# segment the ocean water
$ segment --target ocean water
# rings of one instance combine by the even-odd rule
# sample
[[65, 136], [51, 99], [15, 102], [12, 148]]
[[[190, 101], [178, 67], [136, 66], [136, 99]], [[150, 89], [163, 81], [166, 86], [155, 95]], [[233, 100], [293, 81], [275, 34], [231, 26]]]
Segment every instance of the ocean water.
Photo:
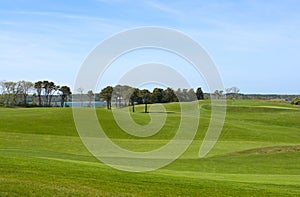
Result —
[[[89, 103], [91, 102], [65, 102], [65, 106], [72, 107], [97, 107], [106, 106], [106, 102], [96, 101], [94, 102]], [[59, 102], [52, 102], [52, 106], [54, 107], [56, 106], [60, 107], [61, 105], [61, 103]]]

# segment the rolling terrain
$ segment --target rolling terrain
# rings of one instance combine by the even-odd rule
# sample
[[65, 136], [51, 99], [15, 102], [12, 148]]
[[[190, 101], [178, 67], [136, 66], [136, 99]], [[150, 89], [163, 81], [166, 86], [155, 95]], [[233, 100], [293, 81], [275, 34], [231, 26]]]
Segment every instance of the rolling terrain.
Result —
[[[99, 161], [86, 149], [76, 131], [71, 108], [0, 108], [0, 196], [159, 196], [294, 196], [300, 196], [300, 107], [291, 105], [257, 100], [229, 100], [227, 106], [227, 115], [221, 135], [216, 145], [205, 158], [199, 158], [198, 153], [207, 128], [209, 123], [211, 107], [209, 101], [199, 101], [200, 107], [200, 124], [196, 136], [188, 150], [176, 161], [158, 170], [144, 173], [139, 173], [120, 171], [107, 166]], [[95, 108], [100, 122], [107, 134], [115, 143], [124, 148], [135, 151], [148, 151], [161, 147], [174, 137], [180, 121], [180, 108], [177, 102], [164, 105], [167, 112], [167, 120], [160, 132], [146, 139], [129, 135], [120, 129], [113, 118], [112, 112], [102, 108]], [[143, 125], [150, 122], [149, 114], [142, 113], [143, 105], [136, 107], [137, 112], [130, 115], [137, 123]], [[126, 108], [118, 110], [129, 110]]]

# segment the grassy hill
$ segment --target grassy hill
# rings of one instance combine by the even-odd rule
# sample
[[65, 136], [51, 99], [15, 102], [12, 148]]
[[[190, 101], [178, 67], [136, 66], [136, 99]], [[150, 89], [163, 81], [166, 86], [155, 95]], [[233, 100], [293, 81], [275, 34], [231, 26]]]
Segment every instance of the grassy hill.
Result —
[[[142, 173], [125, 172], [113, 169], [100, 162], [91, 155], [82, 143], [76, 130], [70, 108], [0, 108], [0, 196], [159, 196], [278, 196], [300, 196], [300, 107], [285, 104], [254, 100], [228, 101], [226, 121], [221, 135], [217, 144], [205, 158], [199, 159], [197, 155], [210, 120], [210, 105], [208, 101], [200, 101], [200, 109], [201, 113], [199, 129], [193, 142], [189, 148], [178, 160], [163, 168], [152, 172]], [[122, 131], [113, 119], [112, 113], [104, 108], [97, 108], [96, 112], [108, 136], [119, 146], [136, 151], [147, 151], [155, 149], [165, 144], [174, 136], [180, 120], [180, 106], [176, 103], [165, 104], [167, 112], [167, 122], [159, 133], [145, 139], [132, 136]], [[149, 114], [141, 113], [144, 106], [137, 106], [137, 113], [131, 114], [134, 120], [140, 124], [146, 124], [150, 122]]]

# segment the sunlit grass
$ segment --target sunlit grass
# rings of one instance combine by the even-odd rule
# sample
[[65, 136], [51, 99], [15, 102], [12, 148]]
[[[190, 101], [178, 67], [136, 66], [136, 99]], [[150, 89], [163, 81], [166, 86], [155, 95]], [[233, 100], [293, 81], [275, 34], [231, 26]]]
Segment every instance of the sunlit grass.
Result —
[[[211, 152], [205, 158], [199, 159], [198, 153], [210, 119], [210, 103], [206, 101], [200, 101], [201, 109], [200, 123], [196, 137], [187, 151], [175, 162], [159, 170], [146, 173], [137, 173], [125, 172], [113, 169], [100, 162], [89, 153], [82, 143], [77, 133], [70, 108], [63, 109], [57, 108], [45, 109], [41, 108], [31, 109], [16, 108], [12, 109], [0, 108], [0, 196], [92, 196], [130, 196], [134, 195], [145, 196], [172, 196], [176, 195], [207, 196], [243, 196], [300, 196], [300, 153], [299, 149], [300, 139], [300, 108], [286, 104], [261, 101], [228, 101], [228, 109], [224, 127], [218, 142]], [[109, 137], [120, 146], [135, 151], [147, 151], [155, 149], [164, 145], [174, 136], [177, 130], [180, 118], [180, 108], [177, 103], [164, 104], [167, 112], [167, 121], [160, 132], [146, 139], [132, 136], [121, 130], [113, 118], [112, 112], [102, 108], [97, 108], [96, 111], [102, 125]], [[137, 112], [131, 115], [134, 120], [141, 125], [149, 123], [149, 114], [142, 113], [144, 105], [136, 106]]]

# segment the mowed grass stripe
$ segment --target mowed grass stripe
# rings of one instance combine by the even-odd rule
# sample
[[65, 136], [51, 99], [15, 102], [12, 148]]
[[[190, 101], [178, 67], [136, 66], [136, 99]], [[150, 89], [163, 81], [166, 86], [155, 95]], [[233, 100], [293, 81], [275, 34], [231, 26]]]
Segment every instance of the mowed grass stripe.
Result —
[[[106, 166], [100, 166], [88, 165], [78, 162], [69, 162], [35, 158], [20, 157], [16, 158], [10, 158], [10, 164], [12, 164], [7, 170], [13, 169], [8, 175], [4, 174], [7, 179], [12, 179], [17, 180], [14, 184], [13, 188], [10, 186], [6, 188], [6, 192], [10, 188], [14, 189], [13, 191], [19, 194], [18, 192], [25, 192], [21, 194], [46, 195], [43, 192], [47, 191], [47, 195], [81, 195], [85, 194], [90, 196], [98, 194], [102, 196], [106, 194], [139, 195], [147, 196], [158, 195], [164, 195], [171, 196], [183, 194], [196, 195], [202, 194], [206, 196], [217, 195], [238, 195], [240, 191], [245, 195], [251, 196], [256, 195], [282, 195], [291, 196], [297, 193], [297, 187], [289, 185], [280, 184], [281, 189], [276, 185], [272, 184], [248, 183], [243, 180], [236, 180], [233, 176], [241, 177], [237, 174], [231, 176], [231, 180], [210, 180], [213, 179], [220, 179], [219, 177], [229, 176], [228, 175], [216, 174], [205, 174], [211, 178], [207, 178], [203, 173], [196, 177], [188, 173], [179, 175], [177, 170], [168, 174], [159, 174], [160, 171], [149, 173], [129, 173], [112, 170]], [[4, 178], [4, 184], [1, 186], [7, 186]], [[28, 181], [31, 181], [32, 186], [29, 186]], [[23, 165], [23, 169], [19, 168]], [[48, 182], [47, 186], [44, 185]]]

